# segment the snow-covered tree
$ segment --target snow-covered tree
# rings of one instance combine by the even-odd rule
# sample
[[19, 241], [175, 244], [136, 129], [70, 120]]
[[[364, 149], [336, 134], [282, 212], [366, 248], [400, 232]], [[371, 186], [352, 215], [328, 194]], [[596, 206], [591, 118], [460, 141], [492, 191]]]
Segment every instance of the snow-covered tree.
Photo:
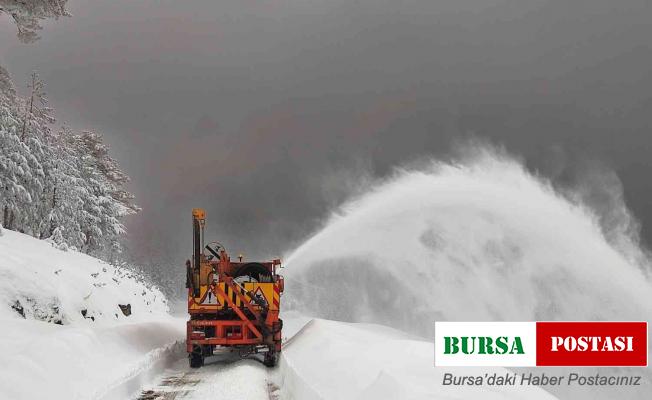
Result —
[[65, 8], [67, 0], [0, 0], [0, 14], [4, 13], [10, 16], [14, 21], [18, 30], [18, 36], [20, 40], [26, 43], [34, 42], [39, 38], [38, 33], [42, 28], [41, 21], [52, 18], [57, 19], [60, 17], [70, 15]]
[[75, 248], [108, 260], [115, 260], [120, 251], [119, 237], [126, 231], [121, 219], [140, 210], [133, 202], [134, 196], [124, 188], [129, 179], [112, 156], [100, 133], [91, 132], [76, 133], [65, 126], [56, 132], [51, 129], [53, 123], [52, 110], [48, 108], [43, 83], [35, 73], [31, 75], [29, 85], [30, 91], [26, 99], [18, 97], [5, 69], [0, 69], [0, 202], [2, 223], [6, 228], [21, 231], [43, 239], [48, 238], [60, 248]]
[[52, 109], [46, 106], [48, 101], [44, 89], [44, 84], [36, 72], [32, 72], [31, 77], [31, 83], [29, 84], [30, 94], [25, 105], [22, 131], [21, 132], [21, 140], [25, 142], [28, 130], [32, 124], [36, 124], [35, 130], [46, 136], [49, 132], [49, 124], [55, 123], [55, 118], [51, 115]]
[[22, 218], [21, 224], [23, 231], [36, 237], [43, 238], [45, 233], [44, 220], [49, 210], [48, 200], [51, 196], [53, 180], [52, 171], [52, 165], [56, 160], [53, 150], [54, 141], [51, 134], [51, 125], [55, 120], [51, 115], [52, 110], [47, 105], [43, 83], [36, 72], [32, 72], [28, 86], [30, 90], [27, 99], [22, 102], [22, 125], [19, 139], [27, 146], [32, 157], [29, 159], [36, 178], [27, 188], [32, 197], [32, 203], [24, 206], [21, 214]]
[[79, 170], [82, 174], [83, 181], [87, 184], [86, 189], [88, 193], [85, 199], [83, 226], [85, 237], [84, 250], [110, 258], [114, 257], [120, 251], [119, 237], [126, 231], [121, 221], [123, 217], [136, 213], [140, 210], [133, 202], [133, 195], [125, 190], [124, 186], [129, 180], [128, 176], [121, 170], [116, 160], [110, 156], [108, 146], [104, 144], [102, 136], [97, 133], [87, 131], [81, 133], [78, 138], [77, 150], [81, 153], [79, 159], [81, 164]]
[[38, 194], [42, 187], [43, 171], [38, 159], [31, 150], [41, 148], [37, 143], [26, 142], [20, 139], [22, 124], [19, 111], [23, 103], [17, 95], [6, 70], [0, 66], [0, 190], [0, 204], [2, 208], [3, 224], [8, 229], [24, 230], [24, 223], [34, 200], [34, 193]]
[[80, 248], [84, 240], [79, 222], [79, 213], [83, 206], [86, 193], [85, 185], [77, 169], [76, 161], [77, 153], [74, 148], [76, 141], [76, 135], [69, 129], [63, 126], [56, 135], [51, 135], [48, 139], [48, 144], [47, 148], [49, 156], [44, 163], [44, 167], [46, 178], [41, 202], [39, 203], [38, 216], [38, 238], [46, 238], [52, 236], [57, 228], [61, 228], [61, 235], [68, 245]]
[[[100, 134], [92, 132], [76, 133], [65, 126], [56, 132], [51, 129], [55, 120], [47, 103], [43, 82], [35, 72], [30, 76], [28, 96], [24, 99], [18, 96], [7, 71], [0, 66], [0, 224], [8, 229], [17, 230], [51, 242], [60, 248], [75, 248], [108, 260], [114, 260], [120, 251], [119, 237], [126, 231], [121, 219], [140, 210], [133, 202], [134, 196], [124, 188], [129, 179], [112, 157]], [[65, 8], [67, 0], [0, 0], [0, 14], [8, 14], [17, 25], [19, 39], [24, 42], [36, 41], [43, 20], [69, 15]]]

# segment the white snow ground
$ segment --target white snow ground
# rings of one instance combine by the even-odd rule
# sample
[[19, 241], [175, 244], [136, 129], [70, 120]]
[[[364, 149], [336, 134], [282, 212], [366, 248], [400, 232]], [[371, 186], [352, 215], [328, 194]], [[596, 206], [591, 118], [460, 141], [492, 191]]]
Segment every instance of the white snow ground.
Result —
[[460, 375], [472, 375], [496, 372], [503, 375], [508, 371], [501, 368], [434, 368], [434, 343], [381, 325], [348, 323], [315, 319], [306, 325], [286, 343], [279, 369], [276, 373], [275, 382], [280, 388], [280, 398], [288, 400], [354, 400], [373, 399], [396, 400], [440, 399], [554, 399], [555, 397], [536, 387], [441, 386], [443, 373], [448, 372]]
[[[138, 400], [204, 399], [208, 398], [266, 400], [371, 400], [502, 399], [555, 399], [555, 397], [536, 387], [490, 387], [454, 387], [441, 385], [443, 372], [449, 372], [461, 375], [496, 373], [503, 375], [509, 371], [501, 368], [456, 368], [436, 369], [433, 364], [434, 350], [433, 343], [381, 325], [347, 323], [315, 319], [303, 325], [307, 319], [295, 313], [283, 315], [290, 338], [286, 341], [279, 368], [267, 369], [257, 361], [215, 357], [205, 366], [197, 370], [190, 369], [185, 359], [179, 361], [161, 375], [156, 385], [146, 385]], [[301, 326], [299, 333], [293, 332]]]
[[[184, 350], [185, 319], [170, 317], [163, 294], [128, 271], [112, 266], [80, 253], [55, 249], [50, 244], [15, 232], [3, 230], [0, 240], [0, 398], [15, 400], [44, 398], [56, 400], [92, 399], [105, 400], [139, 398], [144, 400], [221, 398], [226, 399], [298, 399], [302, 400], [483, 398], [494, 399], [547, 399], [553, 397], [538, 389], [449, 388], [441, 386], [441, 371], [433, 367], [433, 343], [379, 325], [355, 324], [323, 320], [313, 320], [295, 313], [285, 313], [285, 335], [287, 339], [279, 368], [270, 370], [253, 360], [221, 361], [210, 363], [200, 370], [189, 370]], [[127, 318], [121, 312], [117, 304], [130, 304], [133, 314]]]
[[[169, 316], [164, 296], [155, 288], [149, 286], [129, 271], [111, 266], [87, 255], [71, 251], [65, 252], [54, 248], [48, 243], [13, 231], [3, 230], [0, 241], [0, 398], [16, 400], [44, 398], [63, 399], [124, 398], [126, 393], [138, 390], [138, 381], [145, 378], [153, 368], [161, 368], [171, 357], [178, 355], [176, 342], [185, 335], [184, 322]], [[132, 316], [124, 316], [117, 304], [131, 304]], [[86, 318], [81, 314], [86, 309]]]
[[241, 360], [236, 356], [236, 358], [228, 358], [214, 357], [207, 359], [206, 365], [198, 369], [190, 369], [186, 358], [180, 359], [169, 368], [165, 370], [154, 385], [145, 385], [137, 400], [208, 399], [216, 398], [225, 399], [271, 400], [279, 390], [271, 380], [269, 370], [259, 362], [251, 359]]

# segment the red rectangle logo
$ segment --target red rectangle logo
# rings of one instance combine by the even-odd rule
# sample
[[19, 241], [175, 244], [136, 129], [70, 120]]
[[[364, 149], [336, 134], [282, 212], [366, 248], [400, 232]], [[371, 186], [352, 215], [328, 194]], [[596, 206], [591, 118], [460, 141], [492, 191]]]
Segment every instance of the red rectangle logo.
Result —
[[648, 347], [647, 338], [647, 322], [536, 322], [536, 344], [536, 366], [638, 366], [642, 367], [647, 366]]

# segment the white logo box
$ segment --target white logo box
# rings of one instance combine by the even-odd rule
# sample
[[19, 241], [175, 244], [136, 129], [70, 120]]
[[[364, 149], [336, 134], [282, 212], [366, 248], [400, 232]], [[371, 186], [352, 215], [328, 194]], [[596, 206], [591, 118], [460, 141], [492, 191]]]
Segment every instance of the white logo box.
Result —
[[[435, 366], [439, 367], [470, 366], [484, 366], [488, 367], [499, 366], [526, 367], [536, 366], [536, 322], [435, 322]], [[444, 354], [445, 348], [444, 338], [448, 336], [459, 337], [465, 336], [486, 337], [495, 338], [501, 336], [506, 336], [512, 339], [518, 335], [521, 339], [524, 354], [466, 354], [459, 352], [455, 354]]]

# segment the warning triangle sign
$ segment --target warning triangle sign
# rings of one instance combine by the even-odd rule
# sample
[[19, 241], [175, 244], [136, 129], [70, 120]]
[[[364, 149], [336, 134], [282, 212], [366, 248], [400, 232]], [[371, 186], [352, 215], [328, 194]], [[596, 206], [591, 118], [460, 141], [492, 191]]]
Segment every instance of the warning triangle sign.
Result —
[[222, 304], [220, 304], [218, 296], [213, 293], [212, 289], [213, 288], [209, 289], [204, 300], [205, 301], [201, 304], [219, 305], [218, 306]]
[[261, 287], [259, 285], [254, 292], [254, 297], [262, 300], [266, 302], [264, 303], [267, 303], [267, 300]]

